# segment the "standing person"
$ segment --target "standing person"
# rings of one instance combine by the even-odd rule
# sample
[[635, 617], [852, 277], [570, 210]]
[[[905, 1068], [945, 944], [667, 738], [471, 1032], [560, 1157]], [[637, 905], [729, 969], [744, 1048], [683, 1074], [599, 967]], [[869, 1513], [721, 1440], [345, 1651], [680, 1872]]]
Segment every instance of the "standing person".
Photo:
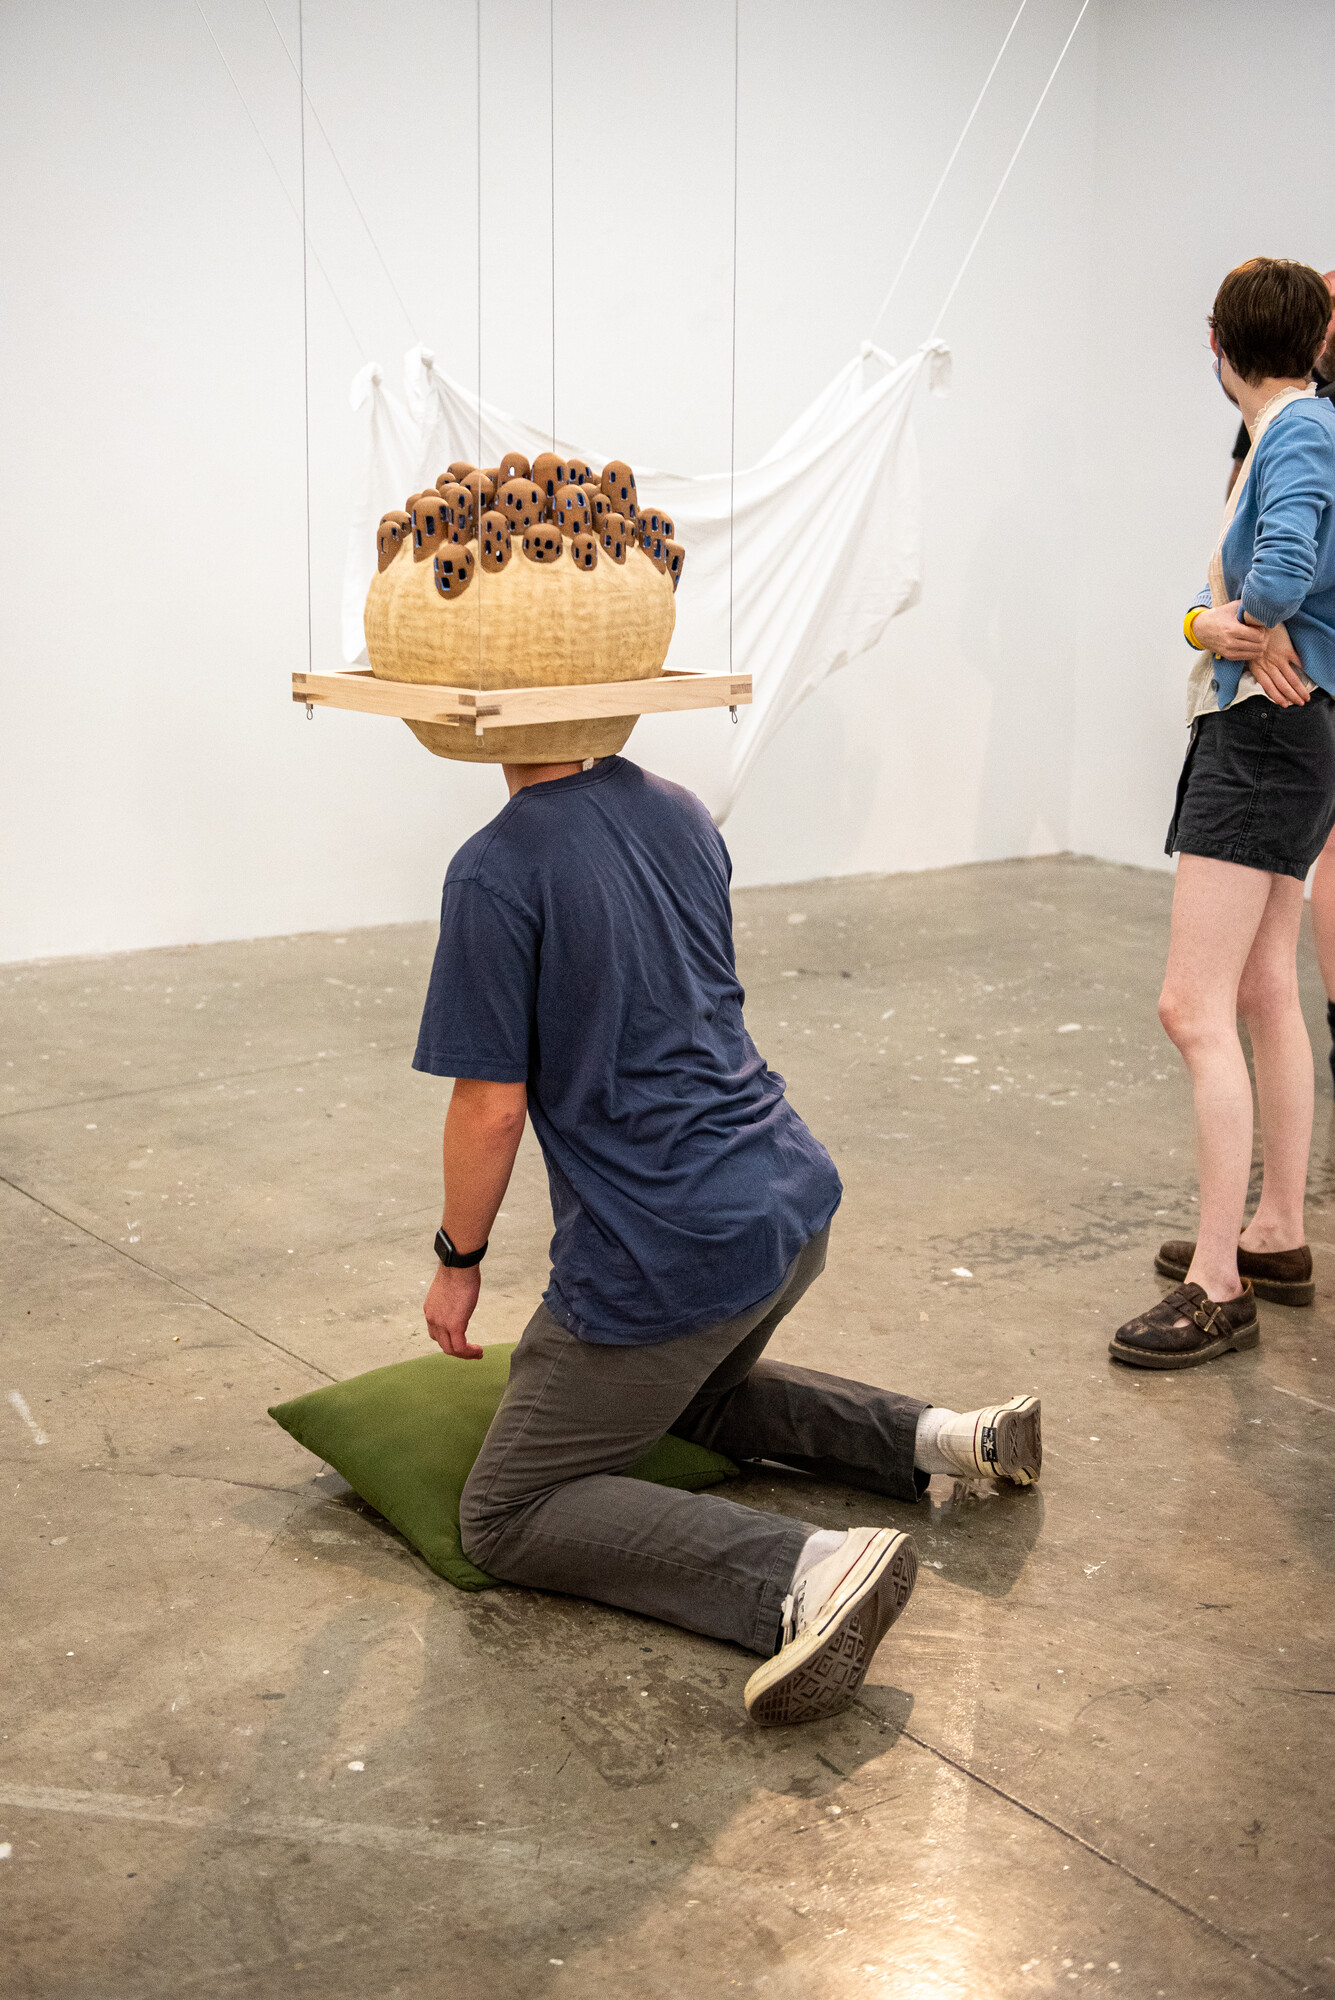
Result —
[[[1335, 1086], [1335, 834], [1323, 849], [1311, 877], [1310, 904], [1315, 949], [1327, 1002], [1327, 1023], [1331, 1038], [1329, 1061], [1333, 1082]], [[1325, 343], [1313, 366], [1313, 381], [1316, 397], [1335, 401], [1335, 310], [1331, 311]], [[1251, 445], [1246, 423], [1239, 426], [1226, 493], [1230, 495]], [[1324, 283], [1335, 298], [1335, 270], [1324, 272]]]
[[698, 799], [617, 756], [593, 765], [504, 766], [511, 800], [451, 861], [415, 1068], [456, 1079], [444, 1130], [444, 1215], [425, 1312], [430, 1333], [447, 1355], [478, 1357], [467, 1337], [489, 1233], [506, 1189], [527, 1114], [546, 1159], [555, 1225], [550, 1283], [513, 1356], [507, 1390], [463, 1493], [460, 1534], [467, 1556], [500, 1579], [620, 1606], [732, 1642], [763, 1656], [744, 1693], [754, 1721], [796, 1722], [836, 1712], [855, 1697], [876, 1646], [908, 1599], [917, 1569], [911, 1537], [891, 1529], [824, 1530], [709, 1494], [689, 1494], [615, 1476], [666, 1431], [745, 1460], [768, 1459], [910, 1502], [935, 1470], [1033, 1481], [1041, 1468], [1040, 1405], [1027, 1395], [960, 1416], [906, 1397], [763, 1357], [768, 1340], [821, 1272], [841, 1186], [831, 1158], [799, 1118], [746, 1032], [734, 958], [727, 849]]
[[[1198, 1238], [1162, 1245], [1155, 1268], [1183, 1280], [1158, 1305], [1119, 1328], [1109, 1350], [1120, 1362], [1178, 1369], [1257, 1342], [1256, 1294], [1304, 1305], [1314, 1296], [1303, 1215], [1313, 1096], [1312, 1054], [1297, 995], [1296, 950], [1305, 878], [1335, 823], [1335, 405], [1314, 395], [1311, 366], [1326, 337], [1331, 300], [1320, 274], [1303, 265], [1258, 257], [1232, 271], [1218, 290], [1210, 325], [1219, 382], [1242, 413], [1251, 441], [1210, 566], [1210, 587], [1187, 613], [1183, 630], [1200, 653], [1188, 687], [1191, 735], [1165, 851], [1179, 854], [1169, 956], [1158, 1012], [1189, 1067], [1195, 1098], [1200, 1201]], [[1251, 1036], [1263, 1138], [1264, 1178], [1257, 1211], [1242, 1229], [1252, 1153], [1252, 1086], [1236, 1028], [1240, 1011]]]

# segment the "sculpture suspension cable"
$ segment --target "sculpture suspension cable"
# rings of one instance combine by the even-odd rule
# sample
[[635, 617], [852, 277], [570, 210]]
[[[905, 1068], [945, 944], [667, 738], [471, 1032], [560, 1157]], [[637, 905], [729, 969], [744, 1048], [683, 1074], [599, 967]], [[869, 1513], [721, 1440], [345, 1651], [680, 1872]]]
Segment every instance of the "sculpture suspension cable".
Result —
[[[733, 671], [735, 480], [737, 308], [738, 178], [739, 92], [739, 0], [734, 0], [734, 82], [732, 240], [731, 358], [730, 425], [728, 660], [729, 672]], [[733, 720], [738, 719], [733, 708]]]
[[556, 452], [556, 213], [555, 190], [555, 108], [554, 85], [554, 0], [549, 0], [549, 112], [550, 134], [550, 182], [551, 216], [550, 220], [551, 264], [551, 414], [552, 452]]
[[[481, 473], [483, 456], [482, 447], [482, 161], [481, 0], [476, 0], [475, 11], [476, 101], [475, 107], [476, 139], [477, 319], [477, 470]], [[478, 583], [477, 687], [480, 693], [482, 683], [482, 608], [483, 582], [479, 575]], [[479, 561], [483, 544], [482, 515], [483, 494], [480, 482], [476, 491], [476, 503]]]
[[302, 297], [306, 570], [308, 671], [313, 672], [313, 608], [312, 563], [309, 336], [308, 289], [305, 86], [304, 81], [304, 0], [298, 0], [298, 77], [300, 101], [301, 224], [302, 244]]

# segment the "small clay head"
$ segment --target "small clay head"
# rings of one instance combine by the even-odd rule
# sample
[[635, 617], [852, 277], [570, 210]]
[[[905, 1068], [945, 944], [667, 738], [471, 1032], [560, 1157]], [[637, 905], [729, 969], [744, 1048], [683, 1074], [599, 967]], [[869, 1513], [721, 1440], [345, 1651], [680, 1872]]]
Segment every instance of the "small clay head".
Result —
[[501, 482], [500, 478], [499, 467], [495, 466], [483, 469], [483, 477], [490, 482], [493, 494], [497, 491]]
[[496, 476], [497, 489], [513, 479], [529, 479], [531, 475], [530, 460], [520, 452], [507, 452], [502, 457]]
[[587, 496], [583, 489], [573, 484], [566, 484], [556, 493], [553, 510], [553, 518], [564, 534], [569, 535], [589, 530], [592, 525], [592, 517]]
[[583, 459], [573, 458], [567, 462], [567, 475], [568, 483], [579, 486], [584, 486], [597, 483], [592, 467]]
[[642, 545], [646, 554], [660, 572], [665, 571], [667, 566], [666, 539], [660, 535], [646, 534]]
[[509, 519], [503, 512], [492, 510], [482, 516], [479, 529], [479, 543], [482, 569], [489, 573], [496, 573], [504, 569], [510, 561], [513, 552]]
[[429, 490], [416, 499], [412, 512], [412, 537], [414, 562], [424, 560], [447, 540], [449, 532], [446, 503], [441, 495]]
[[601, 536], [602, 547], [615, 563], [624, 565], [627, 549], [630, 544], [630, 531], [628, 522], [618, 513], [614, 511], [607, 515], [602, 525]]
[[573, 535], [570, 542], [570, 557], [576, 568], [585, 571], [590, 571], [596, 567], [599, 553], [599, 541], [591, 531], [580, 531]]
[[517, 477], [503, 484], [498, 497], [502, 508], [510, 522], [513, 531], [523, 530], [542, 518], [545, 504], [541, 490], [530, 477]]
[[601, 531], [602, 525], [610, 514], [617, 511], [610, 497], [597, 486], [587, 486], [583, 489], [589, 502], [593, 524], [596, 531]]
[[462, 544], [471, 540], [473, 535], [474, 507], [473, 495], [469, 488], [457, 482], [452, 482], [446, 486], [441, 495], [441, 503], [445, 510], [448, 536], [451, 541]]
[[474, 519], [478, 519], [493, 504], [495, 497], [495, 488], [488, 475], [480, 471], [470, 472], [460, 483], [470, 492], [473, 501]]
[[560, 488], [568, 483], [566, 462], [553, 453], [542, 453], [533, 463], [531, 476], [542, 492], [545, 508], [550, 509]]
[[616, 508], [628, 522], [634, 522], [638, 513], [635, 476], [631, 468], [622, 461], [611, 461], [604, 468], [600, 482], [601, 488], [612, 500]]
[[664, 543], [667, 572], [671, 578], [674, 594], [679, 583], [684, 563], [685, 552], [682, 545], [671, 539], [666, 539]]
[[465, 545], [448, 544], [434, 559], [434, 578], [436, 590], [444, 598], [453, 599], [462, 595], [468, 588], [473, 578], [476, 560], [472, 548]]
[[650, 507], [642, 508], [639, 515], [639, 524], [646, 533], [658, 535], [666, 540], [674, 538], [675, 530], [674, 523], [662, 510]]
[[450, 464], [447, 475], [449, 480], [456, 483], [462, 483], [469, 474], [477, 469], [471, 462], [455, 461]]
[[522, 546], [524, 555], [536, 563], [553, 563], [561, 558], [563, 547], [563, 539], [559, 529], [552, 525], [539, 522], [529, 527], [523, 535]]
[[378, 570], [382, 573], [395, 558], [411, 530], [411, 516], [400, 510], [393, 510], [382, 517], [377, 530], [377, 548]]

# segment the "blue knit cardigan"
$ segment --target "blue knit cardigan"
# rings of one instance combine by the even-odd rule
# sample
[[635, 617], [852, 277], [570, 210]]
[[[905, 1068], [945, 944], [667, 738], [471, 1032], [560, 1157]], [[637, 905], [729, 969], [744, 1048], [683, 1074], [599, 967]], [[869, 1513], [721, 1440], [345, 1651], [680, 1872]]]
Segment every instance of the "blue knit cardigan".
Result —
[[[1255, 451], [1244, 490], [1220, 552], [1229, 600], [1240, 599], [1243, 611], [1268, 627], [1283, 622], [1308, 676], [1335, 697], [1335, 402], [1325, 396], [1294, 401], [1268, 425]], [[1220, 709], [1227, 708], [1236, 695], [1245, 662], [1216, 659], [1215, 684]], [[1210, 604], [1208, 586], [1195, 601]]]

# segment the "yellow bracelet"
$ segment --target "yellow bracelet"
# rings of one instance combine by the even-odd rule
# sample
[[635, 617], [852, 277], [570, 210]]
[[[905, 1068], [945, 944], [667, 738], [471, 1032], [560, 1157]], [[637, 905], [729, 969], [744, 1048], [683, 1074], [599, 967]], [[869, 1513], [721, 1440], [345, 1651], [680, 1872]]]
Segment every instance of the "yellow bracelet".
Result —
[[1188, 643], [1197, 650], [1209, 650], [1194, 639], [1194, 623], [1201, 612], [1211, 607], [1200, 605], [1191, 607], [1186, 614], [1183, 623], [1183, 633]]

